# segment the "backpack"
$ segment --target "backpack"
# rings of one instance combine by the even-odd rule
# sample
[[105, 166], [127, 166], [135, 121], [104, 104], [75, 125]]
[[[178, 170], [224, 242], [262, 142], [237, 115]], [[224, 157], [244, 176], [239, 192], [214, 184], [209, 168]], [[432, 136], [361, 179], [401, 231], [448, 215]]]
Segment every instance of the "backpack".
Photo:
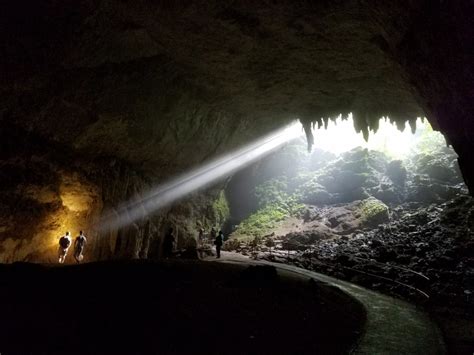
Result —
[[69, 247], [70, 245], [70, 241], [68, 237], [67, 239], [64, 235], [62, 238], [61, 236], [59, 243], [61, 247], [65, 249]]

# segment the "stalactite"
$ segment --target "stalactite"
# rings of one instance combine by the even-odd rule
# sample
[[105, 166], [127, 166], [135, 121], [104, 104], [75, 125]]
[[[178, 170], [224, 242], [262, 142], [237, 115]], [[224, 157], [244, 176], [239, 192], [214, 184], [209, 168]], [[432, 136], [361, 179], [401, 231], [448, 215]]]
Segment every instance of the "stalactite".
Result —
[[404, 120], [400, 120], [394, 119], [395, 123], [396, 123], [397, 129], [401, 130], [399, 131], [404, 131], [406, 126], [406, 121]]
[[311, 152], [312, 147], [314, 143], [314, 137], [312, 133], [311, 126], [311, 122], [303, 121], [305, 122], [301, 122], [303, 126], [303, 130], [304, 129], [307, 141], [308, 152]]
[[366, 142], [368, 141], [369, 135], [369, 131], [367, 125], [364, 125], [362, 128], [363, 137]]
[[411, 131], [414, 135], [416, 131], [416, 117], [415, 119], [411, 119], [410, 118], [409, 123], [411, 130]]
[[381, 118], [379, 119], [374, 120], [371, 124], [371, 129], [374, 133], [378, 133], [377, 132], [379, 128], [379, 125]]

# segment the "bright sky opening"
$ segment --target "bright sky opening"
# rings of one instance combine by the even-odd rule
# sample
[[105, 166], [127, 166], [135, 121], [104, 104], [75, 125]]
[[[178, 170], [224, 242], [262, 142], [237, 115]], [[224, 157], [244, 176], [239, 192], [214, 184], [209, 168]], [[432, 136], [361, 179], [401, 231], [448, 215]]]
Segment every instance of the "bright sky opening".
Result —
[[355, 133], [352, 116], [351, 113], [347, 120], [342, 120], [340, 116], [335, 121], [329, 121], [327, 129], [321, 128], [313, 131], [314, 137], [314, 147], [317, 148], [339, 154], [359, 146], [373, 150], [381, 151], [394, 158], [401, 159], [409, 155], [415, 146], [419, 137], [425, 133], [440, 135], [440, 139], [444, 139], [441, 134], [433, 131], [427, 120], [422, 121], [419, 117], [416, 122], [416, 133], [413, 134], [409, 126], [403, 131], [398, 130], [395, 125], [384, 119], [380, 120], [379, 130], [375, 133], [371, 131], [367, 143], [363, 138], [362, 133]]

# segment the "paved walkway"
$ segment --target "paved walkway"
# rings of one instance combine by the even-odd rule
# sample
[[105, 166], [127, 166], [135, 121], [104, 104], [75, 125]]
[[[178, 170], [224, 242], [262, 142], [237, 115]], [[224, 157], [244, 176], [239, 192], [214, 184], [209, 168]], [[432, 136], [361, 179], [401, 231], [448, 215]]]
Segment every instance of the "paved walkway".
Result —
[[294, 266], [264, 261], [256, 261], [234, 253], [222, 253], [222, 259], [209, 258], [205, 260], [230, 263], [261, 264], [274, 265], [279, 272], [291, 272], [303, 277], [312, 278], [337, 287], [357, 299], [365, 306], [367, 313], [367, 320], [365, 332], [352, 354], [422, 354], [433, 355], [446, 353], [441, 334], [438, 328], [423, 311], [408, 303], [364, 288], [359, 286], [318, 273], [299, 268]]

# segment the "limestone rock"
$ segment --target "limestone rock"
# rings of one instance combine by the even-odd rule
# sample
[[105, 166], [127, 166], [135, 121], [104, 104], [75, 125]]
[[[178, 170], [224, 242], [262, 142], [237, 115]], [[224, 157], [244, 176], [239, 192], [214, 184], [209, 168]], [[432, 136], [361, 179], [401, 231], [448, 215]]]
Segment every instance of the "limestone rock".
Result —
[[392, 160], [387, 166], [386, 173], [389, 178], [396, 184], [402, 186], [404, 185], [407, 177], [407, 171], [405, 167], [403, 166], [403, 162], [400, 160]]

